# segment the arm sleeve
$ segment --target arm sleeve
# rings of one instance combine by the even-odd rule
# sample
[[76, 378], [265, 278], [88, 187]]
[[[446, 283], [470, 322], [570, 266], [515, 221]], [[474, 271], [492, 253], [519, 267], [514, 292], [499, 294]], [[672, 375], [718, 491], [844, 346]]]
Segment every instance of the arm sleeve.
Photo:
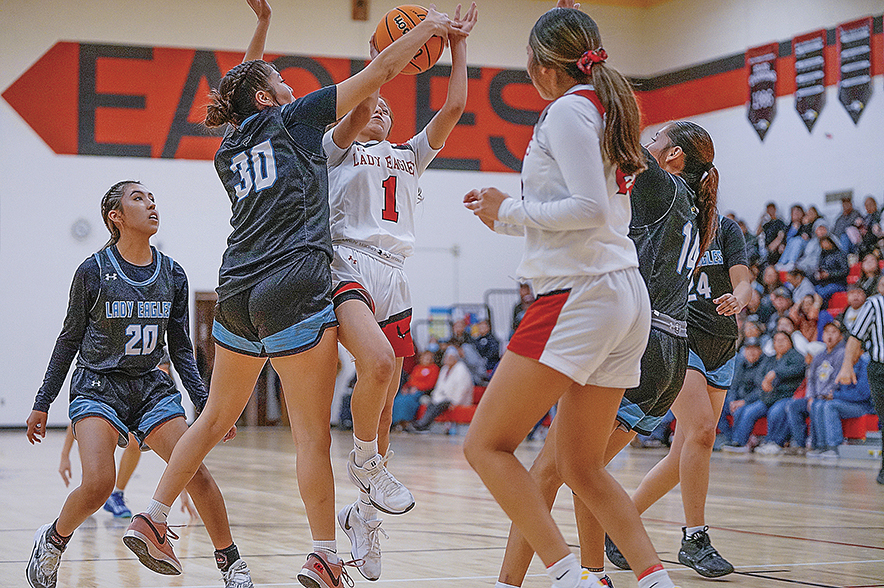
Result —
[[494, 221], [494, 232], [502, 235], [517, 236], [525, 236], [524, 226], [520, 225], [504, 223], [499, 221]]
[[56, 341], [44, 379], [35, 399], [33, 410], [48, 412], [50, 405], [58, 395], [85, 334], [89, 319], [89, 312], [97, 299], [99, 287], [98, 265], [91, 256], [79, 266], [72, 281], [67, 312], [62, 330]]
[[327, 126], [336, 120], [336, 86], [332, 85], [317, 90], [281, 107], [281, 114], [285, 125], [293, 141], [305, 150], [315, 154], [323, 154], [322, 142]]
[[609, 197], [598, 129], [602, 122], [601, 117], [587, 101], [587, 108], [578, 108], [574, 101], [583, 99], [566, 97], [551, 106], [543, 123], [549, 154], [555, 161], [564, 180], [569, 196], [558, 200], [543, 202], [519, 200], [511, 198], [503, 201], [498, 214], [499, 220], [504, 223], [521, 225], [540, 230], [557, 231], [578, 230], [598, 227], [608, 223]]
[[729, 269], [734, 266], [739, 265], [744, 265], [748, 267], [748, 258], [746, 252], [746, 246], [745, 239], [737, 223], [726, 217], [721, 217], [720, 223], [722, 250], [724, 257], [725, 267]]
[[175, 262], [173, 273], [173, 277], [175, 288], [175, 297], [167, 326], [166, 334], [169, 346], [169, 353], [175, 368], [197, 411], [202, 411], [208, 396], [197, 368], [189, 332], [189, 298], [187, 278], [183, 268]]

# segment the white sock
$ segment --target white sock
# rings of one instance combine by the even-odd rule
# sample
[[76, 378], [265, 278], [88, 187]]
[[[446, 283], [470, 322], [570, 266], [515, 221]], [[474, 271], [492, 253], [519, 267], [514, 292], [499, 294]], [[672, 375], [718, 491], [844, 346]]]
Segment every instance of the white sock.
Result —
[[498, 580], [496, 583], [494, 588], [521, 588], [518, 586], [505, 583]]
[[355, 450], [355, 464], [360, 467], [364, 465], [364, 463], [378, 454], [378, 448], [377, 437], [369, 441], [365, 441], [361, 440], [354, 435], [353, 437]]
[[553, 588], [576, 588], [580, 582], [582, 570], [575, 555], [571, 553], [553, 564], [547, 567], [547, 573], [553, 582]]
[[328, 558], [330, 562], [335, 563], [339, 560], [337, 556], [336, 545], [336, 540], [324, 541], [313, 540], [313, 551], [319, 553], [329, 556]]
[[356, 506], [357, 513], [365, 520], [373, 520], [377, 518], [377, 510], [370, 502], [368, 498], [368, 494], [360, 491], [360, 496]]
[[123, 489], [116, 487], [115, 487], [113, 491], [113, 493], [120, 493], [121, 495], [124, 493], [124, 489]]
[[690, 527], [686, 527], [685, 529], [685, 533], [688, 538], [698, 532], [703, 531], [707, 528], [704, 524], [700, 526]]
[[155, 500], [151, 500], [150, 504], [146, 512], [148, 516], [154, 523], [165, 524], [171, 507], [163, 504]]
[[638, 581], [638, 588], [676, 588], [665, 569], [661, 569], [645, 576]]

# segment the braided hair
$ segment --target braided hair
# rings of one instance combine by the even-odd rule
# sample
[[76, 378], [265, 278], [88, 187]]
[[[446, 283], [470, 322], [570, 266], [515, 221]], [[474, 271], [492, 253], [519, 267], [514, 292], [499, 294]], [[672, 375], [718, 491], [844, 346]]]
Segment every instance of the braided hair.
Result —
[[101, 202], [101, 210], [103, 222], [111, 234], [109, 241], [104, 245], [102, 249], [106, 249], [117, 243], [120, 238], [120, 230], [112, 220], [108, 216], [111, 210], [121, 210], [121, 201], [127, 185], [140, 184], [140, 181], [132, 180], [126, 180], [114, 184], [104, 195]]
[[244, 119], [258, 111], [254, 95], [261, 90], [268, 92], [276, 98], [276, 94], [270, 83], [270, 75], [275, 72], [274, 67], [262, 60], [252, 60], [240, 64], [231, 69], [222, 79], [218, 89], [212, 89], [209, 94], [210, 103], [207, 107], [207, 113], [204, 123], [208, 128], [218, 127], [228, 123], [239, 125]]

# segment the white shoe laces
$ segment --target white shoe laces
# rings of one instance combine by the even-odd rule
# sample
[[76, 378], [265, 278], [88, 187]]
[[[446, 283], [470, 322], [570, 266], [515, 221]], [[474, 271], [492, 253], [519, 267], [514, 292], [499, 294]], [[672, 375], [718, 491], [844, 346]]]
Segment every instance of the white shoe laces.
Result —
[[[383, 535], [385, 539], [389, 539], [388, 533], [380, 527], [382, 520], [376, 519], [374, 520], [365, 521], [366, 531], [366, 536], [369, 546], [369, 554], [380, 557], [381, 553], [380, 544], [380, 539], [379, 535]], [[378, 524], [372, 524], [376, 522]]]
[[39, 575], [44, 579], [50, 579], [56, 576], [62, 552], [44, 536], [41, 540], [37, 563], [38, 563], [37, 570]]
[[250, 575], [250, 571], [246, 563], [239, 559], [235, 564], [230, 567], [227, 572], [222, 572], [222, 578], [225, 584], [225, 588], [252, 588], [253, 584]]

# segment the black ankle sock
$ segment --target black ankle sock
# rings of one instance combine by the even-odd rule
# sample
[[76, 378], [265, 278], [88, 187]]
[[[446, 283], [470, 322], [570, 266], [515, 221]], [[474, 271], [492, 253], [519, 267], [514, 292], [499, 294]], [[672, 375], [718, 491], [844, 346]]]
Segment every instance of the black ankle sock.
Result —
[[48, 531], [47, 536], [47, 540], [60, 550], [64, 550], [69, 541], [72, 536], [72, 534], [66, 537], [61, 536], [56, 528], [57, 519], [52, 525]]
[[218, 567], [222, 572], [226, 572], [234, 562], [235, 563], [240, 557], [238, 550], [234, 542], [230, 546], [222, 550], [215, 550], [214, 554], [216, 563]]
[[598, 568], [594, 568], [583, 566], [583, 568], [596, 575], [604, 575], [605, 568], [604, 567]]

